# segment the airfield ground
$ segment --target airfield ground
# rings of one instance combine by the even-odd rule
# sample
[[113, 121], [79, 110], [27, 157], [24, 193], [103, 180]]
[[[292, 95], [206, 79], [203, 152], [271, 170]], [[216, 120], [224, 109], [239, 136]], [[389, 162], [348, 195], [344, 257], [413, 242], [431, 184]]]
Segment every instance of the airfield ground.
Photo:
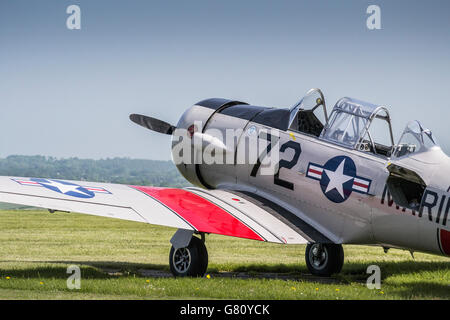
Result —
[[[206, 237], [210, 260], [207, 277], [194, 279], [169, 277], [168, 266], [169, 241], [175, 230], [168, 228], [79, 214], [57, 213], [51, 214], [45, 211], [31, 210], [2, 210], [0, 216], [0, 299], [334, 299], [450, 299], [450, 259], [416, 252], [414, 261], [407, 251], [391, 250], [386, 255], [380, 247], [354, 246], [345, 246], [345, 265], [341, 274], [328, 279], [322, 279], [309, 275], [304, 260], [304, 245], [285, 246], [212, 235]], [[381, 289], [370, 290], [366, 287], [367, 267], [374, 264], [381, 268], [382, 278]], [[71, 290], [67, 288], [67, 267], [74, 264], [81, 267], [81, 290]]]

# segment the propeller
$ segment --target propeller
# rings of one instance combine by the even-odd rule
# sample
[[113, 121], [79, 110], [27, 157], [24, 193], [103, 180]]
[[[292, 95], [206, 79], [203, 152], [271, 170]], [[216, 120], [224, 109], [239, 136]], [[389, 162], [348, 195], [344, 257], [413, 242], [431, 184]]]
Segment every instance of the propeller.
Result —
[[168, 123], [158, 119], [143, 115], [137, 114], [131, 114], [129, 117], [131, 121], [141, 126], [151, 130], [154, 131], [165, 134], [171, 135], [174, 131], [176, 127]]
[[[164, 121], [158, 119], [143, 115], [137, 114], [131, 114], [129, 117], [131, 121], [141, 126], [154, 131], [165, 134], [171, 135], [175, 132], [176, 127]], [[214, 145], [217, 149], [221, 149], [225, 151], [225, 152], [229, 152], [226, 146], [223, 141], [218, 138], [202, 132], [197, 132], [195, 125], [191, 125], [187, 130], [189, 134], [190, 138], [192, 138], [194, 142], [194, 146], [201, 150], [208, 145]]]

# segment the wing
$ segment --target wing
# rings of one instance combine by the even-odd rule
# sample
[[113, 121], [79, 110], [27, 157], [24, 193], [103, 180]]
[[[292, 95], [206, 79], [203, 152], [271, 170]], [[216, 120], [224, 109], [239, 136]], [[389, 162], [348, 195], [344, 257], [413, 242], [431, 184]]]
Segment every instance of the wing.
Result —
[[289, 243], [296, 244], [319, 241], [329, 242], [323, 235], [296, 216], [273, 203], [254, 194], [221, 190], [205, 190], [197, 188], [175, 189], [77, 181], [71, 181], [52, 179], [0, 177], [0, 202], [14, 203], [60, 211], [75, 212], [115, 218], [196, 231], [278, 243]]
[[333, 243], [330, 239], [295, 214], [273, 202], [257, 194], [245, 191], [229, 190], [207, 190], [196, 188], [185, 188], [189, 191], [203, 197], [213, 203], [225, 209], [231, 214], [249, 226], [259, 234], [266, 241], [278, 243], [297, 244], [302, 244], [310, 242]]

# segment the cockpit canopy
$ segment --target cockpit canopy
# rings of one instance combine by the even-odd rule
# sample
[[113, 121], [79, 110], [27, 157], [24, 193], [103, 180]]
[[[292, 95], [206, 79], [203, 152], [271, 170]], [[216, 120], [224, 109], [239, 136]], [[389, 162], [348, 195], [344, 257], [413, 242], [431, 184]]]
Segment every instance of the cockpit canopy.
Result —
[[398, 143], [395, 147], [393, 153], [393, 157], [398, 158], [409, 155], [426, 151], [433, 147], [438, 146], [438, 145], [432, 133], [429, 129], [424, 128], [419, 121], [414, 120], [409, 122], [406, 127], [401, 136]]
[[395, 145], [389, 112], [386, 107], [346, 97], [339, 100], [334, 107], [330, 116], [328, 118], [324, 95], [320, 89], [315, 88], [308, 91], [304, 98], [297, 103], [290, 109], [289, 130], [297, 131], [309, 135], [352, 149], [375, 154], [384, 157], [398, 158], [427, 151], [434, 147], [438, 147], [437, 143], [430, 130], [425, 128], [417, 121], [410, 121], [401, 136], [397, 145]]
[[[321, 138], [353, 149], [356, 148], [362, 151], [368, 151], [388, 157], [394, 144], [390, 118], [388, 110], [384, 106], [380, 106], [347, 97], [339, 100], [336, 104], [332, 112], [330, 121], [324, 128], [321, 134]], [[385, 127], [381, 134], [388, 132], [388, 139], [379, 138], [380, 131], [374, 129], [380, 125]]]
[[390, 157], [394, 144], [390, 117], [388, 111], [384, 106], [380, 106], [350, 98], [343, 98], [338, 101], [334, 107], [329, 120], [327, 113], [324, 96], [320, 89], [311, 89], [302, 100], [292, 107], [291, 110], [289, 129], [318, 137], [324, 140], [349, 148], [372, 153], [386, 157]]

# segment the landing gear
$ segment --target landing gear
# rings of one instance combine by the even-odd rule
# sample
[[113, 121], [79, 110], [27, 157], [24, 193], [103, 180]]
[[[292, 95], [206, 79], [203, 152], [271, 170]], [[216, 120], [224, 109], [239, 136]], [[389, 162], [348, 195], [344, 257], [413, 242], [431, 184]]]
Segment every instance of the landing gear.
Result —
[[311, 243], [306, 246], [305, 257], [306, 263], [309, 270], [313, 275], [322, 276], [326, 277], [336, 273], [340, 272], [342, 268], [344, 260], [344, 253], [342, 245], [338, 244], [329, 244]]
[[192, 236], [188, 246], [179, 248], [171, 247], [169, 258], [170, 269], [173, 275], [177, 277], [202, 277], [206, 272], [208, 264], [208, 254], [204, 242], [200, 239], [194, 236]]

